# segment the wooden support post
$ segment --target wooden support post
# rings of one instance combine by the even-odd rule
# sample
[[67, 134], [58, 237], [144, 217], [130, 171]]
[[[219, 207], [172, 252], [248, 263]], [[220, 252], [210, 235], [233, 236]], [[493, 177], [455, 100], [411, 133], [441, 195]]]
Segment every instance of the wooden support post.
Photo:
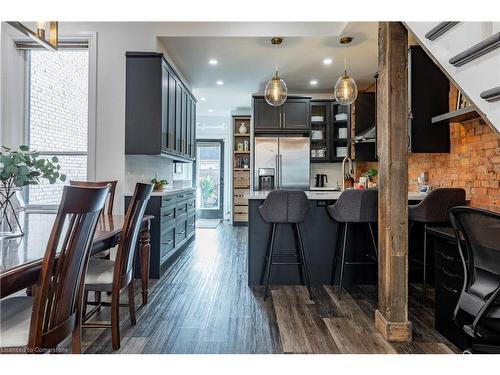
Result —
[[408, 320], [408, 212], [407, 208], [408, 198], [408, 95], [407, 56], [408, 52], [407, 31], [400, 22], [379, 22], [379, 61], [378, 70], [377, 107], [379, 170], [379, 240], [379, 261], [378, 292], [379, 308], [375, 313], [375, 325], [387, 341], [411, 341], [411, 324]]

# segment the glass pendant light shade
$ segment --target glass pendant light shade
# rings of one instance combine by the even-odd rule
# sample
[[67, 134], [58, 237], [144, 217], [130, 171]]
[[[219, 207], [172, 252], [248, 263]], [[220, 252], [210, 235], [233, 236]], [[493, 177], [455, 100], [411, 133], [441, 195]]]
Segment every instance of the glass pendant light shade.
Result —
[[275, 75], [266, 85], [264, 95], [265, 95], [265, 99], [267, 103], [273, 106], [280, 106], [286, 101], [287, 97], [287, 87], [284, 81], [278, 77], [278, 73], [277, 69]]
[[348, 105], [353, 103], [357, 99], [358, 91], [356, 83], [354, 79], [347, 75], [346, 71], [343, 76], [338, 79], [335, 85], [334, 91], [334, 95], [337, 101], [344, 105]]

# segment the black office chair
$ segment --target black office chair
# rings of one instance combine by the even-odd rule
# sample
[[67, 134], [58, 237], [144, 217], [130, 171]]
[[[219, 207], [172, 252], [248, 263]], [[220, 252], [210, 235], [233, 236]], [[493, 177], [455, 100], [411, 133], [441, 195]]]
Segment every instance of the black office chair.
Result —
[[[454, 230], [464, 270], [464, 283], [459, 300], [454, 312], [454, 322], [461, 326], [466, 334], [479, 343], [471, 346], [465, 353], [500, 353], [500, 214], [484, 210], [460, 206], [450, 209], [450, 217]], [[461, 312], [466, 317], [458, 317]]]

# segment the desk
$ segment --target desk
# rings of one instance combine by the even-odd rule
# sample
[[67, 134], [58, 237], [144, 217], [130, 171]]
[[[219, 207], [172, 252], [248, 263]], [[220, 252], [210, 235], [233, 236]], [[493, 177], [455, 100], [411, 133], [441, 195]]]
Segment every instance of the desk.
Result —
[[[23, 225], [24, 236], [17, 238], [0, 240], [0, 298], [4, 297], [34, 285], [38, 282], [42, 262], [56, 213], [22, 213], [21, 221]], [[92, 255], [118, 245], [125, 215], [103, 215], [98, 223], [91, 250]], [[149, 226], [153, 216], [145, 214], [141, 226], [141, 231], [139, 244], [141, 268], [142, 296], [143, 304], [147, 304], [148, 292], [149, 255], [149, 243], [150, 239]]]

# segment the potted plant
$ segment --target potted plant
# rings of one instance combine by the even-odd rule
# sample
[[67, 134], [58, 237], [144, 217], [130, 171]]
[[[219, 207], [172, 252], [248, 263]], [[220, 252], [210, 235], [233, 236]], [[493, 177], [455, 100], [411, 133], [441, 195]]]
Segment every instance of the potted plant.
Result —
[[200, 178], [200, 183], [202, 202], [202, 206], [205, 207], [209, 206], [211, 202], [210, 202], [213, 197], [215, 194], [215, 183], [213, 179], [209, 175], [201, 179]]
[[376, 186], [374, 180], [374, 178], [378, 175], [378, 171], [376, 168], [372, 168], [368, 170], [367, 175], [369, 181], [368, 182], [368, 186], [369, 188], [374, 187]]
[[154, 190], [157, 191], [163, 191], [166, 187], [168, 185], [168, 181], [165, 179], [158, 179], [156, 175], [155, 178], [151, 180], [151, 182], [154, 186]]
[[0, 238], [13, 237], [18, 237], [24, 235], [19, 221], [18, 214], [23, 208], [22, 200], [20, 193], [24, 186], [39, 184], [41, 179], [46, 179], [51, 184], [66, 180], [66, 176], [60, 173], [60, 166], [58, 163], [58, 159], [55, 155], [50, 159], [40, 158], [38, 152], [30, 150], [29, 146], [25, 145], [21, 145], [18, 150], [13, 150], [2, 145], [0, 153]]

